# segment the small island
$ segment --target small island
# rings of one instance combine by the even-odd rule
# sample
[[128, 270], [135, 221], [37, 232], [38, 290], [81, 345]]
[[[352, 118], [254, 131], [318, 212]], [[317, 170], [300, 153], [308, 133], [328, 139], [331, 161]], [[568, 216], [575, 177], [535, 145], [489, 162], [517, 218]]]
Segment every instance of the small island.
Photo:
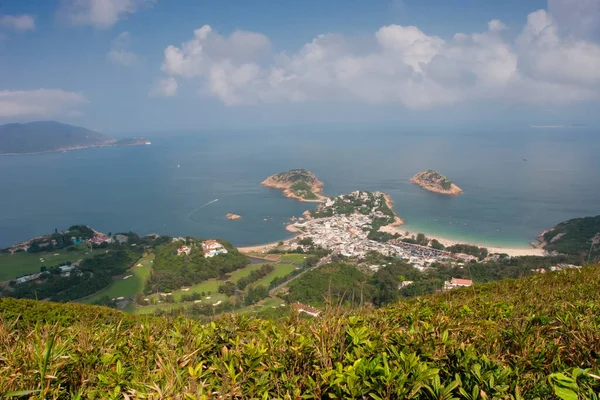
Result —
[[295, 169], [289, 171], [276, 174], [269, 177], [261, 183], [264, 186], [282, 190], [285, 196], [291, 198], [301, 201], [308, 202], [322, 202], [327, 198], [320, 193], [324, 185], [323, 182], [319, 181], [313, 173], [305, 169]]
[[236, 214], [232, 213], [227, 213], [226, 216], [227, 219], [232, 220], [237, 220], [241, 218], [242, 218], [241, 215]]
[[429, 191], [441, 194], [452, 195], [458, 195], [464, 192], [461, 189], [446, 177], [433, 170], [428, 170], [416, 174], [410, 181]]

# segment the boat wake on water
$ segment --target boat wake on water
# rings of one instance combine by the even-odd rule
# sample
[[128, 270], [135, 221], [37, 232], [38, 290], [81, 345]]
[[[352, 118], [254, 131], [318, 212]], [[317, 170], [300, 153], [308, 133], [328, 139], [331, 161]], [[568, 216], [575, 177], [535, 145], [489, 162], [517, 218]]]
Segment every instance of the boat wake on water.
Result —
[[218, 201], [220, 199], [215, 199], [213, 200], [208, 202], [199, 207], [191, 212], [187, 217], [193, 221], [192, 216], [197, 212], [205, 207]]

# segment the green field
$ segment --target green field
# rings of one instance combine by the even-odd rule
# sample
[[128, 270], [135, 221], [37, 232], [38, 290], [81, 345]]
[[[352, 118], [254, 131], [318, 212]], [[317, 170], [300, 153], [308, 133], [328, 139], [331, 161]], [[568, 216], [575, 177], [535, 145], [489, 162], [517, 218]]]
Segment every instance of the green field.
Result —
[[209, 296], [210, 299], [203, 298], [199, 303], [196, 303], [192, 301], [186, 302], [164, 303], [155, 304], [146, 306], [137, 306], [133, 312], [137, 314], [151, 314], [158, 310], [162, 310], [164, 311], [182, 307], [186, 308], [196, 304], [214, 304], [219, 301], [223, 302], [229, 298], [226, 295], [218, 293], [213, 293]]
[[251, 264], [244, 268], [240, 269], [237, 270], [230, 274], [231, 276], [230, 280], [235, 283], [237, 283], [240, 279], [245, 277], [249, 275], [252, 271], [260, 269], [263, 264], [259, 264]]
[[[136, 262], [135, 266], [128, 270], [123, 276], [115, 277], [112, 284], [100, 291], [79, 301], [83, 303], [92, 303], [107, 295], [109, 298], [122, 297], [133, 297], [138, 293], [142, 292], [146, 281], [150, 275], [152, 262], [154, 255], [149, 255]], [[126, 279], [122, 279], [129, 275], [134, 275]], [[137, 265], [141, 263], [141, 267]]]
[[[195, 285], [191, 286], [186, 290], [182, 289], [176, 290], [172, 292], [175, 301], [179, 301], [184, 295], [188, 295], [194, 293], [206, 293], [210, 292], [215, 295], [218, 291], [218, 287], [224, 282], [217, 279], [210, 279]], [[252, 264], [231, 273], [231, 281], [235, 282], [244, 277], [249, 275], [251, 271], [259, 269], [263, 264]], [[145, 298], [158, 298], [159, 294], [151, 294]]]
[[[69, 261], [73, 262], [105, 251], [101, 249], [90, 250], [82, 244], [77, 246], [77, 250], [67, 252], [65, 248], [53, 252], [35, 253], [31, 253], [21, 252], [13, 254], [4, 253], [0, 253], [0, 281], [4, 281], [16, 278], [28, 274], [40, 272], [40, 267], [43, 266], [51, 267], [63, 264]], [[44, 259], [43, 264], [40, 260], [40, 257]], [[57, 257], [53, 254], [59, 254]]]
[[235, 311], [235, 313], [240, 314], [257, 313], [265, 309], [282, 308], [282, 309], [285, 307], [281, 307], [281, 304], [285, 304], [287, 306], [283, 300], [277, 297], [269, 297], [265, 299], [261, 304], [257, 304], [251, 305]]
[[282, 277], [290, 273], [296, 269], [296, 267], [292, 265], [288, 264], [275, 264], [275, 270], [267, 275], [261, 279], [252, 284], [251, 286], [254, 287], [262, 285], [263, 286], [268, 287], [272, 280], [278, 277]]
[[305, 259], [307, 256], [304, 254], [294, 253], [290, 253], [288, 254], [283, 254], [280, 259], [281, 264], [282, 263], [290, 263], [302, 265], [304, 263]]

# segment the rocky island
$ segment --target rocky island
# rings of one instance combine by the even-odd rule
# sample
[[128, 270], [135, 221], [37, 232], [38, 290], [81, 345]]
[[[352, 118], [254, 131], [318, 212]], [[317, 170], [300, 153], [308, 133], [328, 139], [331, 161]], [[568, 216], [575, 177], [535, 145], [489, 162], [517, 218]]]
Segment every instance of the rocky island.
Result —
[[433, 170], [428, 170], [416, 174], [410, 181], [429, 191], [441, 194], [454, 195], [460, 195], [463, 191], [458, 186], [453, 183], [446, 177]]
[[276, 174], [269, 177], [261, 183], [264, 186], [282, 190], [285, 196], [291, 198], [301, 201], [308, 202], [322, 202], [327, 198], [321, 194], [323, 182], [319, 181], [313, 173], [305, 169], [295, 169], [289, 171]]
[[236, 214], [232, 213], [227, 213], [226, 216], [227, 219], [232, 220], [236, 220], [242, 218], [241, 215]]

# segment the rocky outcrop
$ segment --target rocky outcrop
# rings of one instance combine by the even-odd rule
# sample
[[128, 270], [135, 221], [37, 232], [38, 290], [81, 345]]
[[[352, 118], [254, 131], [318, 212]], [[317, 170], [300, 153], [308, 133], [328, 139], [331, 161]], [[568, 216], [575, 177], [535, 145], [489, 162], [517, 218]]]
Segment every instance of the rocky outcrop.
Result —
[[323, 182], [319, 181], [313, 173], [304, 169], [295, 169], [289, 171], [276, 174], [269, 177], [261, 183], [264, 186], [282, 190], [285, 196], [291, 198], [301, 201], [310, 202], [322, 202], [327, 198], [321, 194], [322, 188], [324, 186]]
[[452, 195], [458, 195], [464, 192], [458, 186], [453, 183], [446, 177], [433, 170], [428, 170], [416, 174], [410, 181], [429, 191], [441, 194]]

